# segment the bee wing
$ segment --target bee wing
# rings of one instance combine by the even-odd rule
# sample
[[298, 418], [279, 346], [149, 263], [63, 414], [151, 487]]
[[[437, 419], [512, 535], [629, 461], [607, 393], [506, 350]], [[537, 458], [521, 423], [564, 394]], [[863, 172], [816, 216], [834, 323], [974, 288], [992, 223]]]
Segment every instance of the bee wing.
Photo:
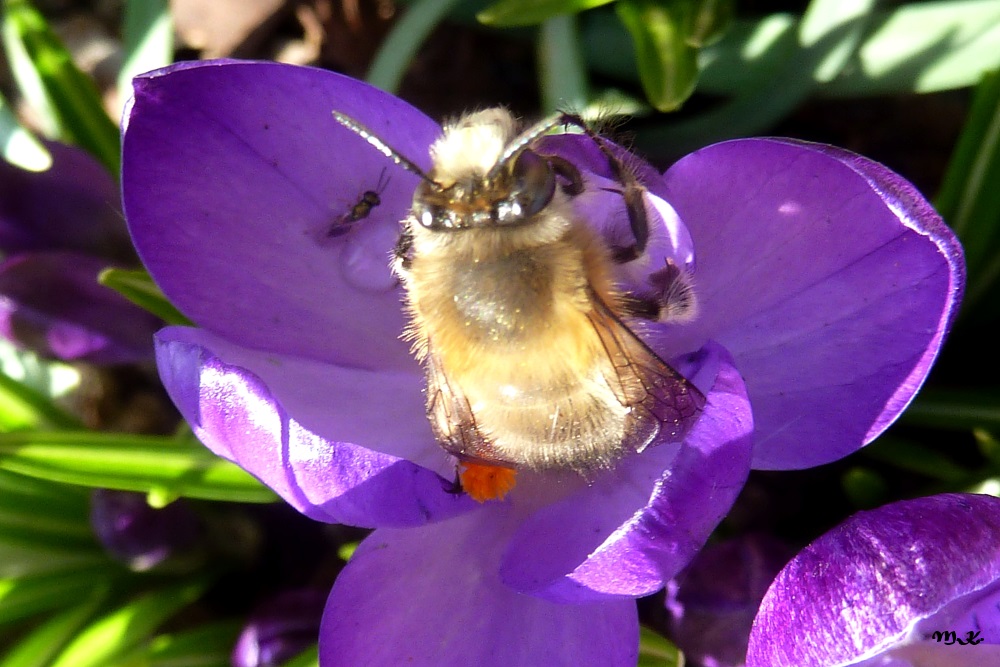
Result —
[[640, 452], [652, 443], [664, 430], [669, 441], [680, 441], [705, 404], [706, 399], [703, 393], [650, 349], [597, 294], [593, 294], [594, 308], [590, 315], [591, 322], [605, 349], [609, 360], [609, 369], [605, 373], [605, 379], [625, 407], [631, 408], [625, 445]]
[[465, 460], [488, 459], [489, 442], [480, 431], [469, 401], [457, 385], [451, 383], [442, 368], [429, 340], [425, 360], [426, 389], [427, 395], [426, 411], [436, 438], [445, 450]]

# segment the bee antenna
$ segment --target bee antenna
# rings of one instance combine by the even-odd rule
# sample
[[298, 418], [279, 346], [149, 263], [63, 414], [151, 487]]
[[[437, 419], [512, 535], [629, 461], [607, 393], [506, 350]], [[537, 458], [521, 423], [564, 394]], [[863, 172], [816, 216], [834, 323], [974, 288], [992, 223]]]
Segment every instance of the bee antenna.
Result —
[[516, 156], [535, 140], [565, 122], [565, 114], [560, 114], [556, 116], [547, 118], [530, 127], [519, 135], [515, 141], [508, 145], [506, 149], [485, 178], [491, 180], [496, 177], [509, 160]]
[[432, 179], [417, 165], [390, 146], [366, 127], [351, 117], [338, 111], [334, 110], [332, 114], [335, 120], [340, 124], [358, 135], [382, 154], [404, 169], [415, 174], [428, 183], [438, 188], [437, 183]]

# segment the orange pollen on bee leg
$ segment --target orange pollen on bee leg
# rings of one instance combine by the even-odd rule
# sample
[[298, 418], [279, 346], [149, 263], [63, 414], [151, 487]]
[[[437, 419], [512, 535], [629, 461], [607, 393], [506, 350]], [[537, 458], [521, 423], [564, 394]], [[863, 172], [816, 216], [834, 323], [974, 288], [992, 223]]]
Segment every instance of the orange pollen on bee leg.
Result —
[[461, 462], [459, 466], [459, 477], [463, 490], [471, 497], [480, 503], [490, 500], [503, 498], [515, 487], [517, 470], [505, 467], [467, 462]]

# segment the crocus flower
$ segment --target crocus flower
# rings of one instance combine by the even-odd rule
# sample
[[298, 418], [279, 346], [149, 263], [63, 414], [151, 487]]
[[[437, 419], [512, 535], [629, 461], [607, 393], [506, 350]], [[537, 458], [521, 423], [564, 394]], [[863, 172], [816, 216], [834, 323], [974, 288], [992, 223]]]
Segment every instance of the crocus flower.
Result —
[[255, 610], [242, 630], [231, 655], [231, 667], [277, 667], [316, 643], [327, 592], [309, 588], [302, 588], [284, 591], [272, 597]]
[[947, 494], [898, 502], [857, 514], [811, 544], [788, 563], [768, 590], [754, 623], [747, 658], [747, 667], [995, 667], [1000, 664], [1000, 498], [971, 494]]
[[49, 142], [53, 165], [44, 172], [29, 172], [0, 160], [0, 252], [5, 257], [0, 265], [0, 336], [41, 354], [67, 361], [79, 360], [100, 363], [119, 363], [151, 358], [150, 337], [160, 325], [158, 320], [96, 281], [101, 271], [110, 266], [125, 266], [136, 261], [122, 218], [116, 182], [98, 162], [78, 148]]
[[149, 505], [144, 494], [104, 489], [97, 489], [91, 493], [90, 522], [96, 536], [104, 548], [112, 557], [137, 571], [144, 571], [158, 566], [169, 558], [184, 555], [197, 541], [201, 528], [198, 517], [182, 498], [163, 508], [154, 508]]
[[[342, 571], [327, 602], [319, 643], [322, 665], [635, 665], [638, 631], [635, 597], [658, 590], [691, 559], [732, 503], [750, 467], [803, 468], [845, 456], [876, 436], [900, 413], [923, 380], [950, 323], [962, 286], [962, 251], [938, 217], [909, 184], [880, 165], [836, 149], [782, 140], [737, 141], [706, 148], [678, 162], [663, 177], [635, 159], [653, 228], [653, 262], [626, 264], [619, 279], [631, 289], [655, 291], [666, 257], [693, 271], [700, 311], [689, 323], [644, 327], [638, 334], [707, 396], [704, 407], [681, 443], [659, 443], [586, 480], [575, 473], [519, 471], [517, 487], [503, 500], [479, 503], [453, 491], [454, 462], [435, 442], [424, 413], [423, 374], [399, 336], [404, 324], [399, 288], [386, 262], [418, 181], [331, 118], [332, 109], [354, 118], [423, 169], [429, 168], [428, 146], [441, 132], [439, 125], [402, 101], [356, 81], [324, 71], [266, 63], [208, 62], [178, 65], [138, 77], [123, 125], [123, 202], [137, 250], [160, 287], [198, 327], [165, 329], [157, 335], [157, 358], [164, 385], [203, 443], [260, 478], [300, 511], [319, 520], [376, 528]], [[607, 164], [588, 140], [568, 135], [545, 140], [547, 149], [579, 165], [589, 186], [574, 202], [579, 213], [610, 241], [629, 237], [618, 194], [605, 190]], [[380, 204], [342, 234], [329, 229], [381, 182]]]
[[688, 660], [704, 667], [743, 667], [752, 624], [763, 597], [774, 578], [795, 552], [790, 545], [766, 534], [754, 533], [719, 542], [709, 543], [676, 578], [667, 583], [665, 604], [669, 615], [669, 635]]

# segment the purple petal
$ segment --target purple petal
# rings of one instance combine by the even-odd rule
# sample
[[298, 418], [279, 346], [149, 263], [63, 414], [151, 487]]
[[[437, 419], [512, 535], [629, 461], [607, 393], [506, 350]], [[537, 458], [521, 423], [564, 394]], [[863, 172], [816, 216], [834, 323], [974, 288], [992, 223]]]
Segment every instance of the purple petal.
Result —
[[843, 151], [817, 145], [764, 139], [727, 142], [703, 149], [679, 161], [665, 175], [671, 202], [690, 230], [697, 251], [698, 271], [695, 280], [701, 314], [692, 324], [675, 329], [684, 349], [695, 349], [710, 338], [730, 349], [747, 383], [756, 422], [754, 468], [806, 468], [839, 459], [869, 442], [899, 414], [922, 382], [939, 349], [961, 294], [964, 277], [960, 247], [952, 234], [912, 186], [886, 168]]
[[231, 656], [232, 667], [277, 667], [316, 643], [326, 598], [325, 592], [310, 588], [283, 591], [270, 599], [253, 613], [240, 634]]
[[700, 386], [705, 376], [707, 404], [682, 445], [654, 447], [628, 459], [582, 491], [538, 511], [516, 532], [500, 570], [504, 581], [517, 590], [552, 600], [578, 602], [617, 596], [641, 596], [657, 590], [688, 563], [732, 505], [749, 472], [753, 420], [743, 384], [726, 351], [711, 343], [702, 354], [703, 360], [700, 370], [684, 373]]
[[117, 184], [105, 168], [82, 149], [51, 142], [46, 144], [54, 164], [44, 172], [26, 171], [0, 160], [0, 252], [11, 254], [28, 251], [69, 250], [126, 261], [135, 259], [121, 215], [120, 198]]
[[0, 264], [0, 335], [41, 354], [64, 360], [79, 360], [102, 364], [122, 363], [149, 359], [153, 353], [152, 337], [161, 324], [157, 319], [97, 282], [98, 274], [109, 265], [107, 261], [90, 256], [66, 252], [26, 253], [9, 259]]
[[634, 667], [637, 659], [638, 627], [635, 603], [631, 600], [614, 600], [585, 605], [563, 605], [516, 593], [502, 584], [496, 574], [502, 548], [517, 520], [506, 505], [494, 504], [449, 521], [408, 531], [379, 529], [362, 543], [340, 575], [328, 602], [321, 629], [320, 660], [324, 667], [367, 665], [404, 665], [435, 667], [508, 667], [516, 665], [572, 665], [576, 667]]
[[182, 554], [193, 547], [200, 535], [201, 527], [198, 517], [184, 499], [180, 499], [162, 508], [154, 508], [149, 505], [144, 494], [96, 488], [91, 494], [90, 513], [90, 523], [97, 538], [108, 553], [117, 560], [125, 563], [134, 570], [143, 571], [155, 567], [172, 556]]
[[[942, 651], [953, 647], [901, 646], [932, 641], [928, 634], [934, 630], [963, 632], [974, 626], [997, 628], [996, 604], [1000, 587], [1000, 498], [968, 494], [949, 494], [892, 503], [876, 510], [858, 513], [802, 551], [783, 569], [764, 598], [751, 634], [747, 667], [819, 667], [854, 664], [890, 650], [899, 650], [901, 655]], [[977, 652], [966, 652], [982, 662], [960, 662], [955, 652], [953, 665], [996, 665], [986, 657], [998, 655], [986, 647], [1000, 644], [1000, 634], [991, 632]]]
[[[365, 84], [327, 71], [271, 63], [208, 62], [144, 74], [134, 81], [135, 96], [124, 120], [122, 181], [124, 207], [137, 249], [156, 281], [185, 314], [200, 325], [244, 346], [369, 368], [416, 368], [405, 343], [398, 339], [404, 323], [395, 281], [389, 271], [389, 253], [418, 180], [332, 118], [333, 109], [353, 116], [402, 153], [421, 164], [429, 162], [428, 145], [441, 132], [436, 123], [403, 102]], [[379, 204], [361, 224], [335, 229], [367, 190], [374, 190], [382, 178], [389, 178]]]
[[444, 519], [477, 506], [469, 497], [448, 492], [451, 481], [407, 458], [419, 458], [417, 449], [436, 455], [439, 469], [447, 474], [453, 469], [431, 436], [423, 410], [419, 376], [339, 367], [317, 362], [239, 348], [205, 331], [172, 326], [157, 334], [157, 358], [162, 381], [181, 412], [202, 442], [217, 454], [232, 461], [260, 479], [301, 512], [317, 520], [361, 526], [411, 526]]

